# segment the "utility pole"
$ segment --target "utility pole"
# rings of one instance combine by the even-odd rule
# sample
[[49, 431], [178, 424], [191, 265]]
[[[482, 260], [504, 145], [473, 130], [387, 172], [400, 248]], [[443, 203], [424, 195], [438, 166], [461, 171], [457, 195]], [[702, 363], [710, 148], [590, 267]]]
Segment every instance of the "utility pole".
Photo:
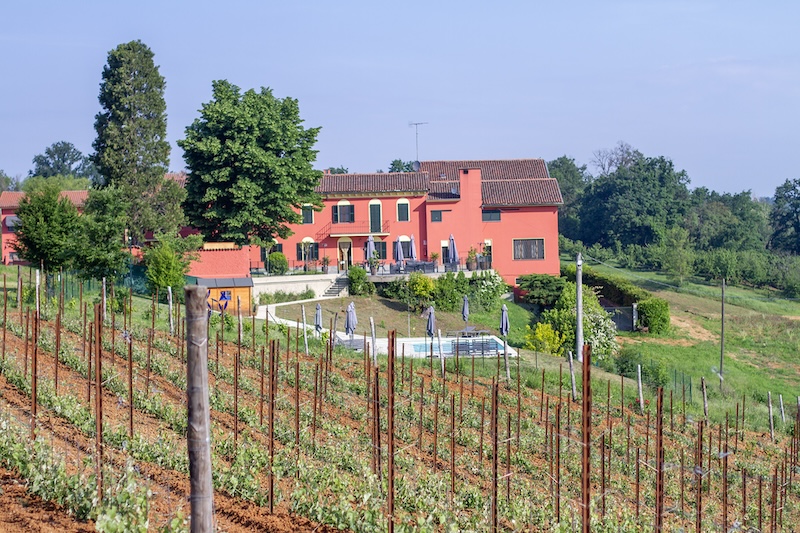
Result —
[[725, 277], [722, 280], [721, 317], [721, 345], [720, 362], [719, 371], [720, 391], [722, 391], [723, 385], [723, 374], [724, 352], [725, 324]]
[[576, 318], [576, 352], [578, 355], [578, 361], [583, 362], [583, 346], [584, 342], [583, 335], [583, 326], [582, 322], [583, 314], [582, 289], [582, 263], [583, 265], [582, 255], [578, 252], [576, 263]]

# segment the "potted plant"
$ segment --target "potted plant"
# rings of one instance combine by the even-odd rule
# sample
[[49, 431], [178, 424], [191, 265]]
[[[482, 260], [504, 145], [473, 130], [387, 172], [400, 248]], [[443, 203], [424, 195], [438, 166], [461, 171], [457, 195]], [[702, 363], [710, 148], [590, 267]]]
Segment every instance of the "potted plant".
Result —
[[379, 263], [380, 258], [378, 252], [374, 250], [372, 257], [368, 260], [371, 275], [377, 275], [377, 270]]
[[438, 269], [438, 260], [440, 256], [441, 255], [437, 252], [432, 252], [430, 255], [430, 259], [433, 264], [434, 269]]
[[467, 255], [466, 264], [468, 270], [472, 271], [477, 270], [477, 251], [474, 247], [470, 247]]
[[321, 259], [321, 263], [323, 267], [323, 273], [328, 274], [329, 272], [330, 258], [328, 255], [324, 255]]

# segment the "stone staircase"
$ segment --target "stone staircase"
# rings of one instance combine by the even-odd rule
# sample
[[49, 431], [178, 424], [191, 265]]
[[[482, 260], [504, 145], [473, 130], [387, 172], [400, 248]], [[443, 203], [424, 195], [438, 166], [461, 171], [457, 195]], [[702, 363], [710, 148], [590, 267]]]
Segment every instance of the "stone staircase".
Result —
[[346, 273], [340, 273], [335, 279], [334, 283], [328, 287], [322, 296], [332, 298], [339, 297], [342, 293], [348, 289], [349, 285], [349, 280]]

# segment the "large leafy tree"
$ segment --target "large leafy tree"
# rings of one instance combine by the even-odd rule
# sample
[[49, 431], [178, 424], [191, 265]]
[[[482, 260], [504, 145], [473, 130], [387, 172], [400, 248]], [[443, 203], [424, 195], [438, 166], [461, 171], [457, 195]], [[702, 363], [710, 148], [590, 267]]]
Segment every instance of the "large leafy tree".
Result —
[[776, 188], [773, 207], [769, 217], [773, 232], [770, 238], [770, 248], [794, 254], [800, 254], [800, 179], [787, 180]]
[[13, 178], [8, 175], [0, 168], [0, 191], [11, 191], [18, 190], [21, 184], [20, 178]]
[[22, 259], [36, 265], [42, 264], [46, 272], [54, 272], [70, 263], [70, 251], [74, 245], [73, 239], [79, 224], [77, 208], [67, 199], [61, 196], [58, 187], [54, 184], [49, 184], [41, 189], [25, 196], [20, 202], [17, 213], [21, 223], [20, 228], [17, 232], [17, 240], [15, 247]]
[[311, 167], [317, 153], [313, 148], [319, 128], [303, 128], [297, 100], [290, 98], [277, 99], [269, 88], [243, 92], [236, 86], [224, 80], [213, 82], [212, 100], [202, 106], [200, 117], [186, 129], [186, 138], [178, 143], [183, 150], [189, 174], [186, 185], [187, 195], [184, 208], [190, 224], [199, 229], [206, 239], [212, 241], [232, 241], [241, 245], [251, 243], [266, 245], [276, 237], [286, 238], [292, 233], [288, 225], [301, 222], [300, 209], [305, 204], [322, 205], [315, 191], [322, 174]]
[[649, 157], [639, 156], [635, 162], [616, 167], [614, 171], [597, 179], [589, 188], [581, 203], [580, 216], [583, 240], [588, 244], [598, 243], [607, 247], [632, 244], [643, 245], [658, 243], [666, 230], [683, 221], [688, 203], [688, 177], [684, 171], [676, 171], [671, 160], [664, 157]]
[[388, 172], [413, 172], [413, 161], [404, 161], [400, 159], [395, 159], [389, 164]]
[[58, 175], [67, 176], [80, 176], [85, 165], [85, 156], [72, 143], [65, 141], [59, 141], [46, 148], [43, 154], [36, 155], [33, 159], [34, 168], [29, 172], [29, 176], [34, 176], [49, 177]]
[[92, 189], [84, 207], [84, 213], [80, 218], [74, 246], [71, 253], [73, 264], [84, 279], [119, 278], [128, 263], [129, 257], [124, 240], [126, 219], [124, 214], [128, 208], [128, 202], [118, 188], [112, 186], [101, 189]]
[[47, 177], [39, 176], [33, 176], [29, 177], [23, 181], [21, 187], [24, 192], [29, 193], [40, 190], [50, 183], [61, 191], [76, 190], [86, 190], [90, 187], [90, 182], [88, 178], [78, 177], [71, 175], [63, 175], [60, 174]]
[[685, 225], [690, 237], [698, 250], [711, 250], [721, 248], [733, 250], [764, 250], [769, 235], [768, 226], [768, 214], [765, 203], [752, 200], [749, 190], [736, 194], [712, 192], [703, 186], [692, 191], [690, 199], [691, 206], [688, 211]]
[[580, 201], [585, 189], [592, 182], [592, 177], [587, 171], [586, 165], [578, 166], [573, 159], [565, 155], [547, 163], [549, 175], [558, 181], [564, 203], [559, 209], [558, 217], [559, 227], [559, 233], [571, 239], [579, 239], [579, 211]]
[[165, 177], [169, 161], [169, 145], [166, 139], [166, 106], [164, 98], [165, 82], [153, 60], [153, 52], [140, 40], [119, 45], [109, 53], [107, 63], [103, 71], [99, 99], [103, 110], [96, 115], [95, 126], [97, 137], [93, 145], [95, 152], [92, 158], [100, 177], [100, 186], [115, 185], [130, 202], [127, 211], [129, 230], [135, 241], [140, 241], [147, 231], [175, 233], [184, 221], [180, 206], [184, 193], [179, 185]]

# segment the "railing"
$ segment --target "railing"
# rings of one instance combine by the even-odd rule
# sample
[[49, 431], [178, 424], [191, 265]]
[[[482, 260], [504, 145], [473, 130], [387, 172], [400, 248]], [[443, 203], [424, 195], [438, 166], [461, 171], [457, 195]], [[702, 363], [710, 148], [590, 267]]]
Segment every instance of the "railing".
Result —
[[330, 222], [317, 232], [315, 236], [315, 241], [320, 242], [326, 238], [333, 235], [358, 235], [381, 234], [389, 233], [390, 224], [390, 220], [382, 220], [379, 231], [372, 231], [372, 224], [368, 221], [361, 221], [338, 223], [334, 224]]

